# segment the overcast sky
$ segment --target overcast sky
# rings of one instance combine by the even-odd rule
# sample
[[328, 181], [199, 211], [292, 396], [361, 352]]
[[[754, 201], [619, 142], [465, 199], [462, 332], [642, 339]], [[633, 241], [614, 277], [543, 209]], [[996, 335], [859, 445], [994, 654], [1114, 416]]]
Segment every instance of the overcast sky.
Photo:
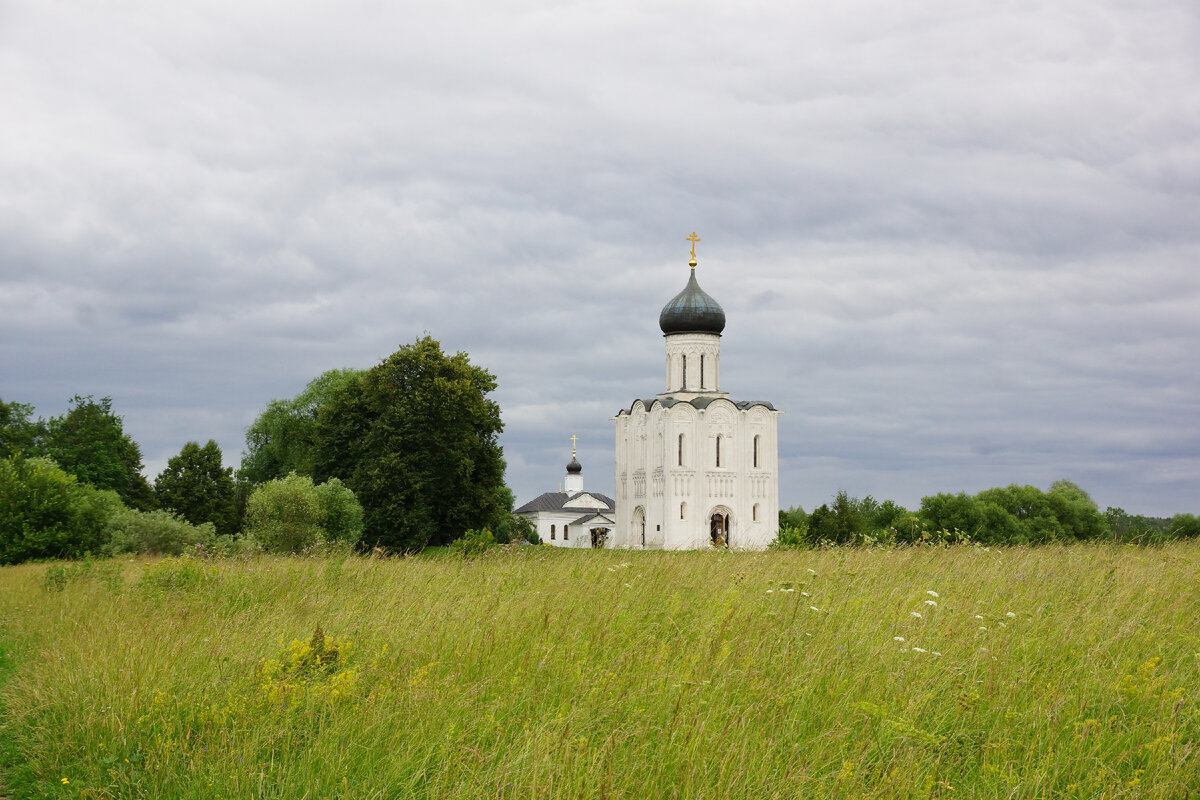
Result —
[[814, 508], [840, 489], [916, 507], [925, 494], [1072, 478], [1105, 505], [1157, 516], [1200, 508], [1200, 4], [1146, 0], [848, 2], [108, 3], [0, 0], [0, 397], [60, 415], [73, 394], [111, 395], [153, 478], [186, 441], [215, 439], [236, 467], [247, 427], [270, 399], [292, 396], [327, 368], [371, 366], [426, 331], [497, 375], [509, 481], [520, 503], [559, 485], [575, 433], [587, 488], [613, 492], [613, 414], [664, 387], [660, 308], [687, 282], [688, 233], [698, 231], [699, 283], [726, 308], [721, 389], [780, 407], [780, 503]]

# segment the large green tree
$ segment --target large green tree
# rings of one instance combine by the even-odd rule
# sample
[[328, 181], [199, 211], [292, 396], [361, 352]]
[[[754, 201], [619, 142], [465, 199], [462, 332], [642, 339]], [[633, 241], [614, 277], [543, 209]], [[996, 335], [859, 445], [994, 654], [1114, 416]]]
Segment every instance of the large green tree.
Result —
[[486, 396], [497, 387], [493, 374], [470, 363], [467, 353], [443, 354], [439, 343], [427, 334], [332, 393], [328, 403], [319, 407], [316, 428], [315, 479], [341, 478], [354, 492], [364, 509], [364, 543], [414, 551], [431, 544], [446, 544], [470, 529], [495, 528], [509, 511], [503, 478], [505, 466], [498, 437], [502, 429], [499, 406]]
[[91, 395], [84, 397], [76, 395], [67, 413], [46, 421], [42, 452], [70, 474], [97, 488], [114, 490], [128, 506], [144, 510], [155, 508], [153, 492], [148, 481], [142, 474], [143, 464], [139, 445], [123, 431], [122, 418], [113, 413], [111, 398], [105, 397], [96, 402]]
[[195, 441], [186, 443], [179, 454], [171, 458], [156, 479], [154, 489], [157, 500], [161, 507], [174, 511], [193, 525], [211, 522], [219, 535], [232, 535], [235, 531], [235, 489], [231, 468], [224, 467], [221, 450], [215, 441], [210, 440], [202, 447]]
[[15, 402], [5, 402], [0, 398], [0, 458], [5, 458], [12, 454], [31, 455], [36, 453], [41, 425], [31, 419], [34, 410], [32, 406]]
[[355, 380], [361, 375], [362, 370], [347, 368], [329, 370], [308, 383], [302, 392], [292, 399], [272, 400], [246, 431], [246, 448], [238, 474], [239, 479], [253, 485], [284, 477], [293, 472], [309, 476], [313, 475], [317, 417], [319, 408], [327, 402], [334, 392]]
[[81, 483], [49, 459], [12, 456], [0, 460], [0, 565], [37, 558], [71, 558], [98, 551], [106, 543], [106, 525], [123, 507], [116, 493]]

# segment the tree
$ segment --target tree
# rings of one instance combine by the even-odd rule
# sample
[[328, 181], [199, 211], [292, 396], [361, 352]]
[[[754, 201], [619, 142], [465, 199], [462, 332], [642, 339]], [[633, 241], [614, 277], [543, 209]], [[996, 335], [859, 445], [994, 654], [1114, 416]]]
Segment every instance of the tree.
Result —
[[319, 409], [328, 402], [333, 393], [355, 380], [362, 374], [362, 370], [346, 368], [329, 370], [308, 383], [302, 392], [292, 399], [272, 401], [247, 430], [247, 445], [238, 474], [238, 478], [254, 485], [285, 476], [292, 472], [312, 476], [314, 464], [315, 432]]
[[45, 440], [44, 453], [64, 470], [96, 488], [114, 490], [128, 506], [145, 510], [154, 508], [154, 493], [142, 472], [143, 466], [140, 448], [123, 430], [122, 419], [113, 413], [111, 398], [105, 397], [97, 402], [90, 396], [82, 397], [77, 395], [71, 400], [72, 406], [65, 415], [52, 418], [45, 423]]
[[337, 540], [353, 545], [358, 541], [362, 528], [362, 509], [351, 491], [335, 479], [316, 486], [310, 477], [292, 473], [285, 477], [265, 482], [254, 490], [247, 502], [245, 533], [269, 551], [280, 552], [299, 552], [314, 544]]
[[46, 458], [23, 458], [13, 455], [0, 461], [0, 564], [14, 563], [35, 558], [70, 558], [97, 551], [105, 544], [107, 523], [123, 506], [115, 492], [100, 490], [81, 482]]
[[430, 544], [446, 544], [471, 529], [495, 529], [508, 511], [503, 458], [498, 436], [503, 427], [498, 405], [485, 396], [496, 388], [495, 378], [483, 368], [472, 365], [466, 353], [445, 356], [438, 342], [427, 335], [397, 351], [375, 367], [335, 391], [317, 413], [315, 478], [337, 477], [347, 483], [364, 507], [364, 541], [403, 550], [419, 550]]
[[14, 454], [28, 456], [37, 454], [36, 447], [41, 428], [40, 423], [29, 420], [34, 410], [32, 406], [15, 402], [6, 403], [0, 398], [0, 459]]
[[224, 467], [221, 450], [215, 441], [210, 440], [202, 447], [195, 441], [185, 443], [179, 454], [171, 458], [164, 469], [155, 480], [154, 490], [159, 506], [172, 510], [193, 525], [212, 523], [218, 535], [232, 535], [235, 531], [235, 490], [231, 468]]

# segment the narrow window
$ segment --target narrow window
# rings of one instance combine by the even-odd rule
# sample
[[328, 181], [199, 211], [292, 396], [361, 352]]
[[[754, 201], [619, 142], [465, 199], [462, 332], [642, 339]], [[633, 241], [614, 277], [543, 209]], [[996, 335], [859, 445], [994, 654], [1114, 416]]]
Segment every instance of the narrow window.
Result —
[[550, 539], [553, 540], [556, 538], [556, 526], [552, 524], [550, 534]]
[[718, 434], [716, 438], [715, 462], [715, 466], [720, 467], [721, 440], [721, 436]]
[[759, 468], [759, 442], [760, 436], [755, 434], [753, 441], [753, 464], [754, 468]]
[[681, 502], [680, 507], [680, 518], [681, 520], [685, 519], [686, 506], [686, 502]]
[[759, 515], [759, 504], [755, 503], [753, 507], [752, 514], [753, 521], [758, 521]]
[[705, 385], [705, 369], [704, 371], [705, 361], [704, 354], [701, 354], [700, 357], [699, 374], [700, 384], [700, 389], [703, 390]]
[[682, 389], [685, 390], [687, 389], [687, 359], [685, 353], [682, 357]]
[[683, 466], [683, 452], [684, 436], [681, 432], [678, 436], [678, 455], [677, 466]]
[[564, 541], [569, 540], [569, 525], [564, 523], [563, 537]]

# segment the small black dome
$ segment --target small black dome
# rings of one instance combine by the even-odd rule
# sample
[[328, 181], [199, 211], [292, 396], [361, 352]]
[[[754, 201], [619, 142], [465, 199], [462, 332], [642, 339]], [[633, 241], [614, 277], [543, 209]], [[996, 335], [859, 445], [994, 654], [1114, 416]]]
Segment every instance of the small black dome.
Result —
[[581, 474], [582, 469], [581, 465], [574, 456], [573, 456], [566, 468], [567, 474]]
[[688, 282], [684, 289], [665, 305], [660, 314], [660, 327], [664, 334], [681, 333], [722, 333], [725, 325], [725, 313], [716, 300], [699, 288], [693, 268]]

